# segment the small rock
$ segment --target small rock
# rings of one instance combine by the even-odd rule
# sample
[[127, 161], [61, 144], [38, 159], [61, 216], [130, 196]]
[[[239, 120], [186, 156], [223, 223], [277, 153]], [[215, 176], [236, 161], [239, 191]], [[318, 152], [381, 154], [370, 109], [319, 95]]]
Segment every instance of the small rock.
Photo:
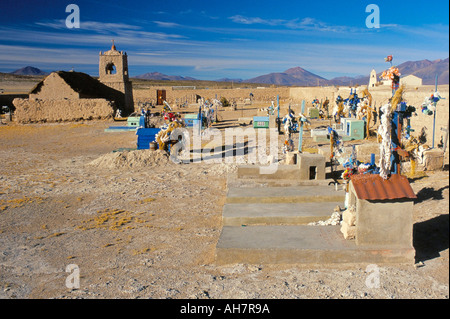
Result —
[[263, 268], [253, 265], [248, 265], [247, 268], [249, 271], [254, 272], [259, 271]]
[[346, 222], [342, 222], [341, 225], [342, 225], [340, 230], [343, 234], [345, 239], [355, 239], [356, 235], [356, 226], [349, 226]]
[[416, 269], [422, 267], [426, 265], [421, 261], [417, 263], [413, 266], [416, 268]]

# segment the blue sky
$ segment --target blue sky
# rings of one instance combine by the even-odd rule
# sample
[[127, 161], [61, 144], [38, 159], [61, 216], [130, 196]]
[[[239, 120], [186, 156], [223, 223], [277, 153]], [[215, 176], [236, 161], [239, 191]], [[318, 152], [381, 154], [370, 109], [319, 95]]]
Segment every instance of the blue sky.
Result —
[[[328, 79], [338, 76], [368, 75], [373, 67], [379, 72], [387, 67], [383, 57], [393, 55], [395, 65], [408, 61], [444, 59], [449, 56], [449, 1], [388, 1], [384, 0], [324, 1], [248, 1], [244, 0], [176, 1], [172, 0], [158, 1], [92, 0], [88, 1], [0, 0], [0, 72], [8, 72], [29, 65], [48, 71], [73, 69], [98, 76], [98, 53], [109, 49], [113, 38], [118, 50], [127, 51], [131, 76], [149, 72], [159, 72], [171, 75], [191, 76], [199, 79], [212, 80], [226, 77], [246, 79], [273, 72], [281, 72], [289, 68], [298, 66]], [[72, 3], [80, 8], [80, 29], [70, 29], [65, 26], [66, 6]], [[370, 4], [376, 4], [380, 11], [380, 28], [367, 28], [366, 19], [369, 15], [365, 7]]]

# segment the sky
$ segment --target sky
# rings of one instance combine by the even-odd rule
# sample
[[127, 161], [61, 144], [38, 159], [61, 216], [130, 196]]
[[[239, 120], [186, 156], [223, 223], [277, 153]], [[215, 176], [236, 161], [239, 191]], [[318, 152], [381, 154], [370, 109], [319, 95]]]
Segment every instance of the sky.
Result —
[[[219, 1], [129, 0], [87, 1], [35, 0], [31, 1], [13, 0], [0, 0], [0, 72], [11, 72], [25, 66], [33, 66], [48, 72], [59, 70], [73, 70], [98, 76], [99, 52], [109, 50], [113, 39], [118, 50], [127, 52], [130, 77], [149, 72], [159, 72], [170, 75], [188, 76], [203, 80], [215, 80], [223, 78], [246, 79], [273, 72], [282, 72], [290, 68], [299, 66], [311, 72], [328, 79], [340, 76], [368, 75], [373, 68], [380, 72], [389, 66], [383, 59], [392, 54], [394, 66], [407, 61], [446, 59], [449, 55], [449, 2], [432, 0], [390, 1], [385, 0], [317, 1], [269, 1], [225, 0]], [[74, 12], [65, 10], [70, 3], [79, 7], [80, 28], [67, 28], [66, 19]], [[365, 9], [373, 3], [379, 10], [379, 28], [368, 28], [375, 22], [374, 11]]]

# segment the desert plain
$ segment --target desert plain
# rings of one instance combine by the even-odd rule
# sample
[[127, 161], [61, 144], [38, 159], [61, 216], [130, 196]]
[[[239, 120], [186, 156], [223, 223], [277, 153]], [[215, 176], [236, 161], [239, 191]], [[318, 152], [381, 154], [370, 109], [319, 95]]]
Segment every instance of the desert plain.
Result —
[[[409, 180], [415, 193], [413, 243], [416, 253], [415, 264], [379, 264], [379, 286], [367, 285], [369, 264], [235, 264], [219, 265], [215, 263], [215, 248], [222, 229], [222, 212], [227, 190], [227, 176], [236, 170], [236, 164], [217, 164], [203, 163], [174, 164], [161, 151], [142, 151], [132, 156], [125, 150], [136, 148], [136, 132], [107, 133], [103, 130], [116, 123], [109, 120], [61, 123], [20, 124], [10, 123], [0, 127], [0, 298], [71, 298], [107, 299], [112, 298], [204, 299], [443, 299], [449, 297], [449, 188], [448, 163], [443, 170], [425, 172]], [[242, 107], [240, 111], [223, 110], [219, 112], [222, 123], [218, 128], [238, 126], [238, 117], [255, 115], [259, 107], [268, 107], [267, 103]], [[74, 288], [67, 285], [69, 264], [79, 268], [79, 287]], [[306, 128], [305, 147], [314, 148]], [[318, 120], [313, 120], [312, 127], [324, 124]], [[279, 135], [280, 148], [285, 137]], [[284, 158], [280, 150], [280, 163]]]

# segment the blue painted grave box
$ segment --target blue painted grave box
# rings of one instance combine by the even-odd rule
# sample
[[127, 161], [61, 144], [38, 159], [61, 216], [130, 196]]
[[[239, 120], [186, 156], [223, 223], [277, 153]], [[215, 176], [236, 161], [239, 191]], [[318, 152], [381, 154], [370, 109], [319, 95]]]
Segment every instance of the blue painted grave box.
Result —
[[137, 143], [137, 149], [139, 150], [146, 149], [150, 149], [150, 143], [155, 141], [157, 135], [161, 129], [159, 128], [141, 128], [137, 129], [136, 134], [138, 136]]

